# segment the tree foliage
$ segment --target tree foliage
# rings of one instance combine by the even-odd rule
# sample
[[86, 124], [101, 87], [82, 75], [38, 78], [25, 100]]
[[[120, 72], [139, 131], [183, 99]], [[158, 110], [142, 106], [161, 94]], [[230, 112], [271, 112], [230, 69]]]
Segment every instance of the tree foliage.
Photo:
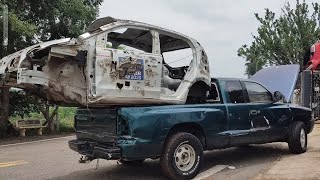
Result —
[[40, 113], [40, 103], [39, 99], [21, 90], [12, 90], [10, 94], [10, 101], [9, 116], [14, 117], [19, 116], [23, 119], [31, 113]]
[[[2, 13], [4, 4], [8, 5], [9, 15], [9, 39], [8, 54], [12, 53], [25, 47], [42, 41], [46, 41], [66, 37], [76, 37], [83, 32], [87, 25], [89, 25], [98, 15], [99, 6], [103, 0], [6, 0], [0, 0], [0, 9]], [[3, 39], [2, 34], [3, 31], [2, 26], [2, 19], [1, 17], [0, 35], [1, 33], [0, 40], [1, 44], [0, 55], [2, 58], [5, 54], [2, 44]]]
[[282, 8], [282, 12], [279, 16], [267, 8], [263, 17], [258, 14], [255, 14], [256, 19], [259, 21], [260, 25], [257, 30], [258, 34], [253, 36], [253, 41], [250, 46], [244, 44], [238, 51], [238, 55], [242, 57], [246, 58], [246, 74], [251, 75], [265, 66], [291, 64], [298, 64], [303, 65], [304, 58], [306, 51], [310, 49], [310, 46], [320, 38], [320, 30], [319, 26], [320, 22], [320, 5], [317, 3], [307, 4], [305, 1], [297, 0], [294, 8], [288, 3]]
[[[0, 0], [0, 58], [4, 56], [25, 48], [29, 46], [40, 42], [67, 37], [76, 37], [82, 33], [89, 24], [97, 18], [99, 11], [99, 7], [103, 0], [5, 0]], [[38, 99], [23, 91], [15, 91], [11, 93], [10, 114], [12, 116], [24, 116], [30, 114], [30, 112], [40, 112], [41, 108], [43, 108], [44, 103], [40, 104]], [[2, 44], [3, 40], [3, 21], [2, 12], [5, 4], [8, 6], [9, 15], [8, 20], [9, 25], [8, 28], [9, 39], [8, 40], [9, 44], [6, 51]]]

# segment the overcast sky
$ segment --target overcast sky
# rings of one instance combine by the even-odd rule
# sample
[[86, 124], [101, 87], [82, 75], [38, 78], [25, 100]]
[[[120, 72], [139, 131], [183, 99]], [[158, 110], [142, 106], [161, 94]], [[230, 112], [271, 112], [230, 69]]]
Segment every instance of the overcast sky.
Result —
[[[134, 20], [144, 22], [177, 31], [198, 40], [205, 49], [209, 58], [211, 75], [215, 77], [247, 77], [244, 75], [245, 67], [245, 59], [237, 57], [237, 50], [243, 44], [250, 44], [252, 41], [251, 33], [256, 34], [256, 30], [259, 25], [253, 14], [255, 13], [263, 14], [266, 7], [279, 14], [285, 2], [285, 0], [158, 0], [153, 1], [147, 0], [131, 0], [111, 1], [105, 0], [100, 9], [100, 17], [111, 16], [117, 18]], [[297, 0], [286, 0], [292, 4]], [[312, 0], [306, 0], [306, 2], [312, 2]]]

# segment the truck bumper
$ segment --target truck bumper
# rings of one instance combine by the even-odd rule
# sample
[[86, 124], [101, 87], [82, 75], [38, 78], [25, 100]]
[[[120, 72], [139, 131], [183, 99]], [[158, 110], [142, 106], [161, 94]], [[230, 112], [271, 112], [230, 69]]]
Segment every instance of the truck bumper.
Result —
[[121, 149], [118, 147], [112, 147], [101, 145], [95, 142], [86, 141], [82, 140], [73, 140], [69, 141], [69, 148], [83, 155], [88, 156], [94, 159], [98, 159], [98, 158], [110, 160], [114, 159], [114, 160], [122, 158], [121, 157]]

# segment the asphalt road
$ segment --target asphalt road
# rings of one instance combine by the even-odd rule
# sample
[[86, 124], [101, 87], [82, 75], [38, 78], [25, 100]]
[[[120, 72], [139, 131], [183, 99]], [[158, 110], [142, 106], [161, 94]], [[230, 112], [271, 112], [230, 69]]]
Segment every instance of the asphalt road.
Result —
[[[22, 179], [72, 179], [76, 180], [83, 179], [122, 179], [166, 179], [161, 172], [158, 160], [148, 160], [140, 166], [129, 167], [121, 164], [117, 164], [117, 161], [110, 161], [100, 160], [98, 169], [95, 171], [97, 160], [87, 164], [78, 164], [79, 155], [68, 148], [67, 142], [75, 137], [66, 137], [60, 139], [8, 146], [0, 146], [0, 180], [13, 179], [17, 180]], [[220, 165], [226, 165], [235, 167], [235, 169], [226, 168], [221, 171], [214, 174], [214, 179], [235, 179], [239, 180], [252, 178], [259, 174], [264, 172], [270, 168], [273, 162], [277, 161], [281, 155], [289, 154], [286, 143], [277, 143], [275, 144], [259, 145], [237, 148], [232, 148], [224, 150], [217, 150], [205, 153], [205, 158], [203, 171], [214, 168]]]

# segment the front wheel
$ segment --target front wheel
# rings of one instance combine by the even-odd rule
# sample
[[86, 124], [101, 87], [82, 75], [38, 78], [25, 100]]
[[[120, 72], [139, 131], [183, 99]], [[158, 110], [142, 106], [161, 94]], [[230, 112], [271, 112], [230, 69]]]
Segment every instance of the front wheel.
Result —
[[174, 179], [191, 179], [196, 176], [199, 172], [202, 164], [203, 158], [203, 148], [201, 143], [199, 139], [195, 136], [189, 133], [178, 133], [173, 135], [165, 145], [165, 148], [162, 155], [161, 160], [160, 158], [161, 167], [164, 172], [169, 178]]
[[307, 135], [306, 128], [304, 123], [300, 121], [296, 121], [290, 126], [289, 131], [288, 141], [289, 149], [291, 153], [298, 154], [306, 152], [307, 148]]

